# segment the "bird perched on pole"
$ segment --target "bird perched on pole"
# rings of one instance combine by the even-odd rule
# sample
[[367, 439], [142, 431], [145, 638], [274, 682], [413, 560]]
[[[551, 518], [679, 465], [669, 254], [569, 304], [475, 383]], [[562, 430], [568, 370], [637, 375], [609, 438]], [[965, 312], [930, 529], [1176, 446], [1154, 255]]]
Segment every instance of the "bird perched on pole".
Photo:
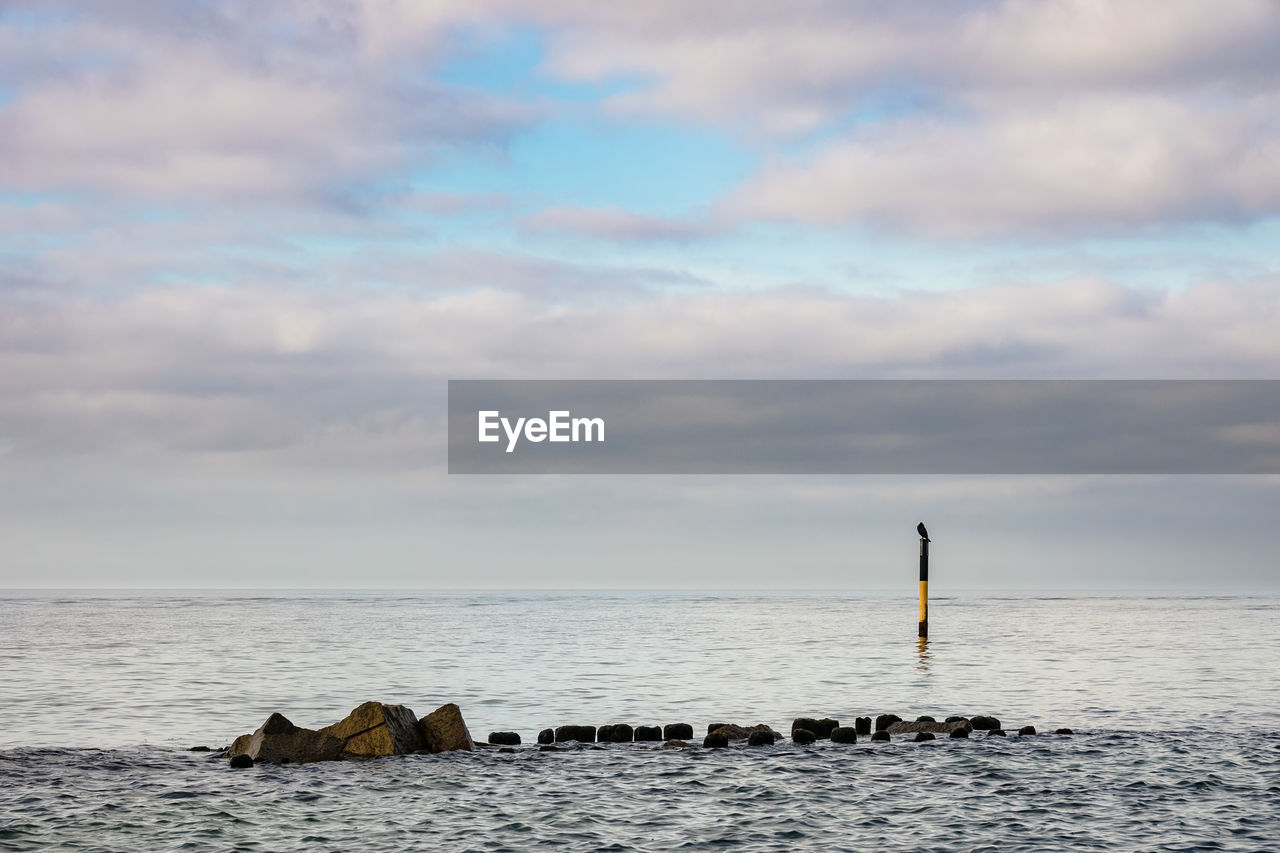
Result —
[[917, 526], [917, 531], [922, 539], [926, 541], [931, 541], [926, 528], [922, 521]]

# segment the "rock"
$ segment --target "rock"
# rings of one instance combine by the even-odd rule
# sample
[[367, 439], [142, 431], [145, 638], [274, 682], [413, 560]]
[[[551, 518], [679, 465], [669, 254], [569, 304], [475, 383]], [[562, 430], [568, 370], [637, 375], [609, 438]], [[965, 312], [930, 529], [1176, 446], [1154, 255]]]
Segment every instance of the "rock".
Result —
[[855, 717], [855, 729], [857, 734], [861, 736], [870, 736], [872, 728], [872, 719], [869, 717]]
[[758, 730], [752, 732], [748, 737], [747, 742], [749, 746], [753, 747], [757, 746], [772, 745], [777, 741], [778, 737], [776, 733], [771, 730]]
[[798, 718], [793, 721], [792, 727], [793, 731], [799, 728], [806, 729], [814, 733], [817, 738], [822, 739], [830, 738], [830, 732], [839, 726], [839, 721], [829, 718], [818, 719], [806, 718]]
[[539, 751], [542, 752], [560, 751], [561, 747], [554, 744], [543, 744], [539, 746]]
[[718, 729], [730, 724], [726, 723], [720, 722], [718, 723], [712, 723], [708, 725], [707, 733], [710, 734]]
[[888, 731], [883, 730], [879, 730], [871, 735], [871, 741], [890, 741], [891, 737]]
[[241, 753], [231, 757], [230, 762], [230, 767], [238, 769], [254, 767], [254, 759], [247, 754]]
[[931, 732], [922, 732], [924, 731], [916, 733], [914, 740], [916, 742], [932, 741], [936, 739], [936, 735]]
[[637, 742], [657, 742], [663, 740], [663, 736], [662, 729], [657, 726], [636, 726], [633, 739]]
[[817, 739], [815, 734], [810, 730], [802, 728], [793, 729], [791, 736], [794, 743], [802, 745], [806, 745], [814, 743]]
[[537, 743], [541, 745], [553, 744], [555, 740], [555, 733], [553, 729], [548, 728], [540, 731], [537, 738]]
[[883, 731], [893, 724], [902, 721], [902, 718], [895, 714], [883, 714], [876, 717], [875, 726], [876, 731]]
[[506, 746], [513, 746], [521, 744], [521, 738], [518, 733], [509, 731], [499, 731], [497, 732], [491, 732], [488, 736], [488, 742], [492, 744]]
[[704, 748], [724, 748], [729, 746], [729, 738], [718, 729], [708, 734], [704, 739], [703, 744]]
[[583, 743], [594, 743], [596, 738], [596, 729], [592, 726], [580, 726], [569, 725], [557, 727], [554, 732], [555, 739], [557, 743], [569, 741], [575, 741]]
[[967, 722], [967, 718], [960, 716], [948, 716], [945, 720], [946, 723], [953, 723], [963, 721]]
[[1001, 728], [1000, 720], [991, 716], [983, 715], [978, 715], [968, 719], [974, 730], [988, 731]]
[[664, 740], [688, 740], [693, 738], [693, 728], [691, 724], [683, 723], [665, 725], [663, 729], [663, 736]]
[[1021, 736], [1025, 736], [1036, 735], [1037, 732], [1034, 726], [1029, 725], [1023, 727], [1019, 729], [1018, 734]]
[[851, 727], [836, 727], [830, 731], [829, 737], [833, 743], [852, 744], [857, 742], [857, 733], [855, 728]]
[[188, 751], [195, 752], [207, 752], [211, 751], [210, 747], [202, 745], [200, 746], [194, 746], [188, 749]]
[[690, 748], [692, 744], [680, 739], [668, 739], [663, 744], [661, 748], [664, 749], [673, 749]]
[[615, 724], [601, 727], [597, 730], [596, 741], [602, 743], [631, 743], [634, 739], [634, 732], [633, 727], [628, 724]]
[[431, 753], [438, 753], [457, 750], [472, 751], [475, 747], [459, 708], [456, 704], [450, 703], [438, 708], [420, 720], [419, 725], [425, 748]]
[[889, 725], [886, 731], [893, 735], [926, 732], [942, 734], [947, 734], [958, 728], [972, 729], [970, 723], [964, 719], [950, 723], [928, 722], [914, 722], [900, 721]]
[[305, 763], [317, 761], [336, 760], [342, 755], [343, 740], [325, 732], [300, 728], [279, 713], [273, 713], [263, 725], [253, 733], [239, 736], [228, 750], [228, 757], [234, 760], [237, 756], [246, 755], [250, 760], [280, 763]]
[[1072, 729], [1068, 728], [1060, 728], [1055, 730], [1054, 734], [1061, 735], [1073, 735], [1074, 733]]
[[925, 715], [926, 716], [919, 716], [916, 718], [916, 722], [924, 722], [933, 723], [937, 721], [934, 717]]
[[745, 727], [735, 724], [724, 724], [711, 733], [717, 733], [725, 735], [730, 741], [748, 739], [753, 734], [759, 732], [767, 732], [773, 735], [776, 740], [781, 738], [781, 735], [764, 724], [760, 724], [749, 727]]
[[319, 730], [343, 740], [343, 754], [348, 756], [363, 757], [410, 754], [424, 747], [421, 731], [413, 711], [402, 705], [389, 705], [371, 700], [356, 707], [342, 721]]
[[498, 752], [504, 754], [513, 754], [517, 751], [512, 747], [506, 746], [499, 749]]
[[967, 739], [970, 735], [971, 728], [964, 726], [958, 726], [951, 731], [949, 735], [952, 738], [962, 738]]
[[993, 736], [1002, 737], [1006, 737], [1006, 732], [1002, 729], [996, 728], [998, 729], [987, 730], [987, 736], [989, 737]]

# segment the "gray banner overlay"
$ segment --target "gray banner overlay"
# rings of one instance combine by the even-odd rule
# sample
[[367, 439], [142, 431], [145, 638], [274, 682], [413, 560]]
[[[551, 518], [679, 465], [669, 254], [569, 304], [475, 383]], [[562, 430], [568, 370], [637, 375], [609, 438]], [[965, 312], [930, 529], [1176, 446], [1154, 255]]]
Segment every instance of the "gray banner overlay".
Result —
[[1077, 381], [647, 380], [449, 380], [449, 473], [463, 474], [1280, 474], [1280, 380]]

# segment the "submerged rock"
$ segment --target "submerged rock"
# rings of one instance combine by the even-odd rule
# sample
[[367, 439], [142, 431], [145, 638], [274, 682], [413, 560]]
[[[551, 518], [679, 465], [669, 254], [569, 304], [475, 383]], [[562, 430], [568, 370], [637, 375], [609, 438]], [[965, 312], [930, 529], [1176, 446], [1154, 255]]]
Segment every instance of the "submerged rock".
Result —
[[951, 731], [949, 735], [952, 738], [962, 738], [966, 739], [969, 738], [971, 729], [967, 726], [958, 726]]
[[1055, 730], [1054, 734], [1061, 735], [1073, 735], [1074, 733], [1072, 729], [1068, 728], [1060, 728]]
[[668, 739], [663, 744], [661, 748], [664, 749], [675, 749], [690, 748], [692, 745], [684, 740], [678, 739]]
[[491, 732], [488, 736], [488, 743], [503, 746], [513, 746], [521, 744], [521, 738], [518, 733], [509, 731]]
[[817, 738], [814, 732], [804, 728], [800, 728], [792, 730], [792, 739], [795, 744], [806, 745], [814, 743]]
[[722, 732], [723, 726], [721, 728], [708, 734], [704, 739], [703, 744], [704, 748], [724, 748], [729, 746], [729, 738]]
[[657, 742], [663, 740], [663, 736], [662, 729], [657, 726], [636, 726], [633, 739], [637, 742]]
[[1034, 726], [1029, 725], [1023, 727], [1019, 729], [1018, 734], [1021, 736], [1025, 736], [1036, 735], [1037, 732]]
[[195, 752], [209, 752], [212, 750], [207, 746], [202, 745], [198, 746], [194, 746], [188, 749], [188, 751]]
[[748, 746], [754, 747], [757, 746], [772, 745], [776, 742], [778, 737], [776, 733], [771, 730], [758, 730], [753, 732], [749, 735], [747, 740]]
[[869, 717], [855, 717], [855, 730], [858, 735], [863, 736], [870, 736], [872, 728], [872, 719]]
[[389, 705], [371, 700], [356, 707], [342, 721], [319, 730], [343, 741], [343, 755], [356, 757], [410, 754], [424, 747], [421, 730], [413, 711], [402, 705]]
[[887, 742], [891, 740], [891, 737], [888, 731], [883, 730], [879, 730], [871, 735], [871, 741], [882, 741]]
[[419, 725], [424, 745], [429, 753], [439, 753], [457, 750], [470, 751], [474, 750], [474, 744], [458, 706], [452, 702], [438, 708], [420, 720]]
[[837, 727], [832, 729], [829, 736], [833, 743], [852, 744], [857, 742], [857, 733], [855, 728], [851, 727]]
[[992, 729], [987, 731], [987, 736], [989, 737], [993, 736], [1002, 737], [1006, 737], [1006, 732], [1002, 729], [998, 728], [996, 729]]
[[988, 731], [1001, 728], [1000, 721], [995, 717], [984, 715], [978, 715], [968, 719], [974, 729]]
[[936, 735], [931, 732], [926, 732], [922, 731], [915, 734], [914, 742], [932, 741], [936, 739]]
[[232, 756], [229, 763], [231, 768], [242, 769], [254, 766], [254, 759], [247, 754], [242, 753]]
[[344, 740], [324, 732], [300, 728], [279, 713], [273, 713], [261, 727], [251, 734], [242, 735], [235, 740], [227, 752], [228, 757], [234, 761], [239, 756], [247, 756], [252, 762], [263, 761], [277, 763], [306, 763], [320, 761], [337, 760], [342, 754]]
[[895, 714], [883, 714], [876, 717], [875, 728], [877, 732], [887, 730], [891, 725], [902, 721], [902, 718]]
[[663, 736], [664, 740], [688, 740], [693, 738], [693, 728], [691, 724], [683, 723], [677, 723], [673, 724], [668, 724], [663, 727]]
[[553, 744], [555, 740], [555, 730], [548, 728], [540, 731], [537, 738], [537, 743], [541, 745]]
[[557, 727], [554, 731], [555, 741], [559, 743], [570, 741], [575, 741], [583, 743], [594, 743], [596, 738], [596, 728], [592, 726], [585, 726], [568, 725]]

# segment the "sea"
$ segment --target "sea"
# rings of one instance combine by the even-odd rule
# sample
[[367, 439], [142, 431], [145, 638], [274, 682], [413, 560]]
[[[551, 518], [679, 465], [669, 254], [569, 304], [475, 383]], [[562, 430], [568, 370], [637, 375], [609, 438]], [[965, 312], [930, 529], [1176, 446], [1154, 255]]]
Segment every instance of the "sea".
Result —
[[[0, 593], [0, 850], [519, 851], [1280, 851], [1280, 596], [969, 592], [934, 596], [928, 643], [918, 642], [914, 596], [842, 591], [448, 591], [9, 591]], [[407, 705], [420, 717], [443, 703], [458, 703], [474, 739], [505, 729], [522, 735], [519, 748], [233, 770], [215, 751], [279, 711], [301, 727], [323, 727], [370, 699]], [[833, 717], [844, 723], [886, 712], [905, 717], [987, 714], [998, 717], [1009, 736], [832, 744], [700, 748], [710, 723], [767, 724], [787, 735], [795, 717]], [[582, 746], [542, 752], [534, 741], [544, 727], [691, 723], [698, 736], [692, 749], [666, 749], [647, 743]]]

